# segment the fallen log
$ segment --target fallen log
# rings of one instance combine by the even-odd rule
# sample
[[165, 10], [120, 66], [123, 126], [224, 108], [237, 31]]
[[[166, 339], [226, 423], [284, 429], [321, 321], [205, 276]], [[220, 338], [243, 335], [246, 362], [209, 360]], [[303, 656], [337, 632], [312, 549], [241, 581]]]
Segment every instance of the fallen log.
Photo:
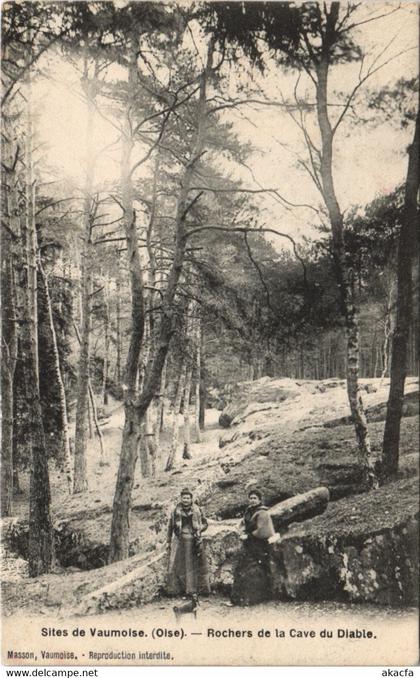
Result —
[[286, 527], [294, 522], [301, 522], [319, 515], [324, 512], [328, 504], [330, 496], [329, 490], [325, 487], [319, 487], [304, 493], [300, 494], [272, 506], [269, 511], [273, 521], [276, 530]]
[[124, 575], [89, 593], [81, 598], [73, 611], [77, 614], [93, 614], [110, 609], [127, 608], [144, 604], [151, 601], [157, 597], [164, 585], [166, 573], [167, 557], [166, 551], [162, 551], [152, 559], [145, 557], [139, 566]]

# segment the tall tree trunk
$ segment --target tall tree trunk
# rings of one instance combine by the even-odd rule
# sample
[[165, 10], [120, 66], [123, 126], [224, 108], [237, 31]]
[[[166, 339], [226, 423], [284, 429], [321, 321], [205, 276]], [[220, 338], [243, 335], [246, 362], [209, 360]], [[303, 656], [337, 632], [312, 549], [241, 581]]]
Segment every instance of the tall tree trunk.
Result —
[[384, 339], [382, 349], [383, 363], [383, 367], [381, 375], [381, 380], [380, 384], [382, 384], [383, 380], [386, 376], [390, 367], [390, 359], [392, 342], [393, 332], [393, 315], [394, 297], [395, 297], [393, 280], [391, 281], [387, 301], [384, 325]]
[[[328, 101], [329, 36], [328, 31], [323, 38], [324, 48], [322, 56], [316, 66], [317, 77], [316, 94], [318, 123], [321, 135], [321, 149], [320, 170], [323, 195], [331, 226], [334, 261], [342, 308], [345, 320], [347, 339], [347, 390], [350, 408], [354, 424], [359, 454], [359, 463], [364, 471], [365, 482], [368, 487], [373, 487], [377, 484], [366, 417], [358, 381], [359, 369], [359, 329], [354, 297], [352, 274], [347, 262], [344, 241], [344, 228], [343, 217], [336, 196], [332, 172], [333, 144], [333, 132], [329, 118]], [[334, 2], [331, 6], [329, 26], [334, 27], [338, 17], [339, 3]]]
[[[213, 42], [209, 47], [207, 65], [200, 78], [200, 89], [197, 116], [197, 133], [194, 148], [180, 178], [180, 185], [174, 222], [175, 232], [175, 244], [173, 258], [161, 304], [161, 316], [152, 365], [145, 379], [142, 391], [136, 400], [134, 391], [144, 326], [144, 308], [142, 272], [138, 253], [134, 214], [131, 206], [132, 198], [130, 193], [131, 175], [129, 164], [132, 141], [127, 130], [123, 134], [122, 191], [122, 203], [124, 207], [124, 221], [126, 229], [127, 250], [130, 266], [132, 290], [132, 330], [126, 370], [127, 377], [135, 380], [126, 384], [127, 394], [125, 409], [126, 419], [124, 429], [120, 462], [114, 498], [110, 548], [110, 563], [128, 556], [129, 540], [129, 522], [133, 481], [138, 452], [138, 442], [144, 416], [155, 394], [159, 388], [162, 370], [174, 330], [173, 305], [184, 262], [187, 236], [185, 225], [185, 220], [192, 203], [187, 202], [195, 165], [203, 153], [206, 118], [206, 83], [212, 68]], [[137, 49], [133, 48], [134, 57], [129, 70], [129, 92], [135, 91]], [[134, 367], [130, 375], [129, 366]]]
[[[98, 418], [95, 397], [91, 383], [89, 378], [88, 383], [88, 387], [90, 407], [91, 419], [89, 425], [92, 429], [92, 420], [95, 427], [96, 433], [99, 441], [100, 451], [100, 466], [108, 465], [107, 457], [106, 456], [104, 447], [102, 431], [101, 431]], [[92, 438], [92, 432], [91, 435]]]
[[147, 478], [151, 476], [151, 460], [147, 443], [146, 425], [143, 423], [141, 430], [139, 445], [139, 450], [140, 464], [141, 474], [143, 478]]
[[[21, 351], [24, 358], [24, 369], [26, 397], [31, 433], [28, 445], [31, 449], [30, 475], [29, 522], [28, 562], [30, 576], [36, 576], [50, 572], [54, 562], [54, 538], [50, 510], [51, 501], [48, 464], [39, 387], [38, 358], [38, 338], [37, 315], [34, 309], [34, 280], [33, 271], [37, 268], [36, 253], [36, 236], [34, 220], [31, 216], [35, 214], [35, 207], [33, 203], [28, 209], [31, 218], [21, 218], [21, 256], [25, 263], [20, 262], [21, 278], [17, 287], [21, 329], [20, 333]], [[25, 198], [34, 201], [34, 192], [27, 189]]]
[[200, 419], [200, 391], [201, 369], [202, 334], [201, 329], [201, 321], [200, 316], [198, 316], [196, 321], [195, 342], [196, 342], [195, 349], [195, 372], [194, 395], [195, 393], [194, 402], [194, 439], [196, 443], [201, 442]]
[[[15, 423], [17, 422], [18, 415], [17, 398], [16, 369], [15, 372], [15, 377], [13, 383], [13, 420], [14, 424], [13, 429], [12, 451], [13, 471], [13, 496], [22, 494], [22, 489], [20, 485], [19, 468], [18, 439]], [[18, 265], [17, 264], [16, 273], [16, 281], [21, 280], [21, 273], [18, 269]], [[17, 310], [18, 324], [22, 319], [22, 314], [20, 310]], [[16, 294], [16, 299], [22, 300], [22, 294]], [[29, 452], [31, 449], [31, 445], [29, 440], [28, 447]]]
[[30, 322], [31, 328], [30, 333], [33, 346], [33, 351], [34, 367], [37, 374], [39, 374], [38, 344], [38, 302], [37, 279], [37, 237], [35, 219], [36, 182], [34, 174], [33, 163], [33, 136], [34, 132], [33, 128], [32, 119], [33, 114], [32, 107], [32, 88], [31, 77], [30, 73], [28, 77], [27, 100], [27, 110], [25, 150], [25, 166], [26, 170], [25, 185], [25, 210], [27, 245], [26, 254], [27, 276], [27, 282], [29, 298]]
[[144, 430], [145, 432], [145, 445], [147, 452], [147, 459], [149, 471], [149, 474], [154, 477], [156, 473], [156, 453], [157, 449], [155, 443], [155, 437], [150, 407], [149, 407], [145, 414]]
[[155, 436], [153, 426], [152, 418], [150, 408], [146, 411], [145, 418], [146, 446], [147, 447], [149, 462], [150, 460], [150, 472], [153, 477], [156, 475], [157, 449], [155, 442]]
[[[14, 489], [14, 450], [16, 443], [14, 432], [14, 424], [16, 411], [15, 386], [15, 375], [18, 353], [18, 319], [17, 314], [15, 269], [17, 261], [16, 249], [19, 245], [20, 225], [18, 202], [18, 188], [19, 178], [14, 160], [18, 151], [13, 120], [9, 106], [5, 106], [3, 110], [1, 151], [3, 160], [1, 177], [3, 194], [3, 205], [0, 254], [1, 258], [1, 376], [1, 399], [2, 411], [1, 460], [0, 472], [1, 476], [1, 516], [10, 516], [12, 512]], [[19, 259], [22, 263], [23, 256], [21, 251]]]
[[109, 363], [109, 292], [109, 280], [107, 275], [106, 277], [104, 287], [104, 303], [105, 307], [104, 324], [104, 355], [103, 368], [102, 391], [102, 401], [103, 405], [108, 405], [108, 397], [107, 386]]
[[[54, 540], [53, 529], [50, 512], [50, 506], [51, 500], [48, 465], [42, 417], [42, 413], [35, 362], [32, 346], [27, 354], [25, 362], [25, 378], [27, 402], [28, 402], [31, 427], [31, 445], [32, 449], [30, 477], [30, 503], [28, 560], [30, 576], [37, 576], [50, 572], [54, 562]], [[21, 342], [23, 346], [27, 342]]]
[[69, 493], [73, 494], [73, 473], [70, 440], [69, 426], [67, 412], [67, 401], [60, 361], [56, 331], [55, 330], [49, 286], [48, 277], [44, 270], [40, 255], [38, 258], [38, 267], [43, 281], [49, 322], [53, 348], [54, 367], [58, 386], [60, 401], [60, 409], [62, 424], [62, 433], [64, 453], [64, 468], [67, 480]]
[[88, 432], [89, 440], [93, 440], [93, 429], [92, 412], [92, 408], [90, 398], [87, 402], [87, 414], [88, 428]]
[[377, 377], [378, 367], [378, 361], [379, 355], [378, 348], [379, 347], [375, 346], [375, 359], [373, 371], [373, 377], [375, 378]]
[[[89, 398], [87, 402], [88, 415], [87, 418], [89, 426], [89, 437], [93, 439], [93, 423], [98, 437], [100, 448], [100, 465], [104, 466], [109, 464], [104, 448], [103, 437], [98, 418], [95, 397], [91, 383], [90, 376], [88, 376], [88, 392]], [[76, 324], [75, 322], [74, 325], [75, 333], [80, 346], [82, 343], [82, 339]]]
[[[128, 107], [122, 134], [121, 161], [121, 197], [123, 212], [123, 221], [127, 246], [127, 258], [129, 271], [131, 294], [131, 327], [130, 340], [126, 363], [123, 387], [124, 393], [124, 409], [125, 417], [119, 466], [113, 504], [113, 511], [111, 529], [109, 562], [119, 561], [128, 556], [129, 544], [129, 528], [132, 491], [143, 421], [143, 417], [138, 415], [135, 403], [139, 363], [144, 332], [144, 320], [145, 316], [142, 267], [138, 247], [138, 237], [136, 223], [136, 214], [133, 208], [133, 193], [131, 167], [131, 159], [133, 144], [131, 133], [130, 106]], [[134, 39], [130, 45], [130, 59], [128, 75], [128, 91], [130, 97], [134, 94], [136, 86], [137, 60], [137, 52]]]
[[190, 417], [190, 403], [192, 380], [193, 366], [194, 365], [190, 357], [186, 371], [184, 391], [184, 405], [183, 409], [184, 427], [184, 436], [183, 459], [191, 459], [191, 454], [190, 450], [191, 442]]
[[161, 375], [161, 379], [159, 393], [159, 399], [156, 411], [155, 436], [155, 446], [157, 454], [159, 450], [160, 440], [160, 435], [163, 429], [164, 421], [165, 395], [166, 397], [166, 378], [167, 372], [168, 356], [166, 356]]
[[121, 382], [121, 280], [120, 257], [118, 253], [117, 264], [116, 295], [116, 355], [115, 378], [118, 386]]
[[[87, 429], [89, 409], [88, 393], [90, 360], [91, 303], [92, 286], [90, 248], [91, 243], [85, 244], [82, 267], [82, 321], [80, 350], [78, 368], [75, 437], [74, 470], [74, 493], [79, 493], [85, 491], [88, 485], [87, 479], [86, 460]], [[85, 219], [89, 222], [85, 225], [85, 238], [91, 238], [90, 220], [88, 215]], [[90, 209], [90, 203], [86, 202], [85, 208]]]
[[173, 469], [177, 457], [179, 438], [179, 416], [181, 409], [182, 396], [184, 391], [186, 372], [186, 365], [184, 361], [181, 366], [173, 408], [173, 421], [172, 430], [171, 445], [166, 464], [165, 471], [169, 471]]
[[37, 240], [35, 218], [35, 179], [33, 169], [33, 145], [31, 75], [29, 70], [26, 95], [27, 105], [27, 121], [25, 151], [26, 174], [25, 179], [25, 216], [21, 220], [22, 252], [26, 261], [26, 275], [23, 280], [22, 295], [20, 306], [21, 312], [21, 343], [22, 353], [25, 357], [24, 365], [26, 396], [31, 432], [30, 442], [31, 448], [30, 480], [28, 560], [30, 577], [50, 572], [54, 562], [54, 536], [50, 512], [51, 501], [48, 464], [44, 432], [39, 383], [38, 356], [37, 274]]
[[205, 428], [205, 421], [207, 401], [207, 382], [206, 375], [204, 358], [204, 354], [202, 352], [201, 360], [200, 373], [199, 386], [200, 390], [199, 405], [199, 425], [202, 432]]
[[419, 185], [419, 111], [416, 118], [414, 138], [409, 151], [408, 167], [405, 187], [404, 208], [398, 246], [397, 279], [397, 301], [395, 329], [393, 334], [390, 376], [390, 387], [383, 442], [382, 467], [382, 473], [385, 478], [395, 477], [398, 471], [399, 457], [400, 424], [401, 420], [407, 364], [407, 345], [412, 314], [413, 295], [412, 290], [412, 272], [413, 250], [415, 246], [417, 236], [416, 229], [418, 217], [417, 200]]
[[[10, 233], [3, 228], [2, 236], [1, 259], [1, 298], [2, 350], [1, 373], [2, 415], [1, 480], [1, 517], [12, 515], [13, 487], [13, 385], [17, 356], [17, 340], [16, 307], [14, 295], [14, 275], [12, 259], [12, 245]], [[10, 216], [11, 207], [8, 203], [8, 216]]]
[[88, 390], [90, 359], [91, 306], [92, 284], [92, 269], [93, 255], [92, 232], [93, 217], [92, 208], [92, 193], [94, 166], [93, 137], [94, 96], [91, 88], [92, 84], [88, 77], [87, 59], [85, 65], [84, 90], [87, 106], [86, 141], [86, 172], [84, 182], [83, 217], [83, 248], [81, 266], [81, 314], [82, 318], [80, 350], [78, 368], [74, 465], [74, 493], [84, 492], [88, 487], [86, 464], [87, 423], [88, 403]]
[[[140, 427], [141, 431], [139, 449], [140, 464], [142, 477], [146, 478], [151, 476], [152, 471], [151, 456], [149, 448], [148, 436], [151, 431], [151, 419], [150, 415], [151, 405], [146, 411]], [[149, 360], [152, 354], [151, 345], [151, 336], [150, 315], [145, 314], [143, 339], [142, 344], [139, 362], [138, 377], [138, 386], [136, 390], [140, 392], [144, 385], [145, 376], [149, 365]], [[150, 295], [145, 296], [145, 305], [150, 311]]]

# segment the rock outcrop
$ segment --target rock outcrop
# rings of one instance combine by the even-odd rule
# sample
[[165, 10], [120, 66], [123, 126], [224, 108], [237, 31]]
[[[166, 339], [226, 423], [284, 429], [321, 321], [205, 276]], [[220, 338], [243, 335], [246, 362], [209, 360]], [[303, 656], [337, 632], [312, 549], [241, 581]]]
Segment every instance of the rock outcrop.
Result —
[[[239, 586], [235, 580], [235, 568], [232, 569], [232, 597], [236, 604], [247, 604], [261, 602], [269, 597], [300, 600], [336, 600], [391, 605], [416, 605], [418, 597], [418, 521], [417, 480], [409, 479], [359, 497], [347, 498], [328, 505], [327, 511], [320, 516], [292, 528], [279, 544], [273, 546], [271, 562], [271, 590], [267, 593], [265, 573], [255, 568], [255, 563], [242, 559]], [[234, 557], [240, 558], [239, 551]]]

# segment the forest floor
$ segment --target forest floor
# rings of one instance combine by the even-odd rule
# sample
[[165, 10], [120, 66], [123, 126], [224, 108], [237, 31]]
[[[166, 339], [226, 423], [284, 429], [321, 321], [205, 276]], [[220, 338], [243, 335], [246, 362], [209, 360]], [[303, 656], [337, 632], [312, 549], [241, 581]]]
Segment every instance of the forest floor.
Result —
[[[162, 438], [162, 449], [156, 477], [144, 479], [137, 464], [131, 520], [131, 552], [153, 555], [164, 539], [168, 508], [175, 500], [183, 486], [190, 486], [201, 500], [208, 515], [215, 520], [240, 515], [246, 500], [246, 486], [251, 481], [256, 481], [265, 488], [267, 500], [270, 505], [287, 497], [323, 484], [325, 473], [340, 473], [343, 465], [351, 469], [356, 460], [356, 445], [352, 426], [338, 419], [349, 415], [344, 385], [341, 381], [322, 393], [305, 391], [301, 396], [257, 406], [236, 426], [224, 431], [218, 426], [219, 410], [207, 410], [206, 429], [201, 443], [192, 443], [193, 460], [179, 460], [174, 471], [166, 474], [163, 469], [170, 441], [170, 432], [165, 432]], [[111, 400], [107, 409], [109, 419], [103, 428], [104, 445], [109, 465], [101, 466], [98, 440], [89, 439], [87, 456], [89, 488], [84, 494], [69, 496], [64, 475], [55, 468], [51, 469], [52, 515], [56, 526], [65, 525], [66, 530], [83, 535], [82, 544], [96, 553], [91, 563], [69, 562], [58, 568], [51, 590], [62, 596], [62, 603], [69, 602], [75, 582], [82, 581], [87, 569], [105, 564], [124, 416], [122, 404]], [[414, 510], [418, 469], [418, 415], [403, 417], [401, 433], [401, 471], [399, 481], [378, 496], [379, 510], [374, 501], [367, 509], [358, 510], [365, 502], [349, 496], [355, 523], [373, 523], [387, 512], [393, 519], [395, 512]], [[20, 608], [38, 610], [40, 589], [44, 586], [43, 582], [28, 581], [26, 561], [7, 551], [2, 561], [4, 582], [3, 609], [10, 612]], [[375, 391], [363, 395], [368, 409], [386, 401], [389, 381], [364, 380], [375, 383]], [[25, 519], [28, 508], [28, 478], [21, 474], [22, 494], [16, 498], [14, 519]], [[379, 457], [382, 441], [384, 421], [371, 421], [370, 432], [373, 450]], [[332, 502], [328, 510], [329, 515], [339, 528], [349, 512], [338, 502]], [[407, 385], [407, 392], [418, 392], [418, 379], [410, 378]], [[219, 437], [233, 435], [234, 440], [219, 449]], [[333, 427], [324, 427], [331, 420], [336, 421]]]
[[[68, 510], [71, 512], [86, 511], [105, 499], [109, 500], [113, 497], [121, 447], [122, 432], [124, 424], [124, 408], [122, 403], [110, 397], [108, 405], [104, 407], [104, 414], [108, 421], [102, 428], [105, 464], [101, 464], [101, 454], [99, 441], [96, 435], [88, 439], [86, 455], [88, 487], [86, 493], [70, 496], [68, 494], [65, 474], [54, 465], [50, 469], [50, 477], [53, 514], [57, 511], [60, 516]], [[192, 443], [193, 463], [204, 456], [211, 456], [214, 450], [218, 448], [218, 441], [221, 431], [217, 421], [221, 412], [209, 408], [206, 412], [206, 428], [201, 434], [202, 439], [200, 443]], [[20, 478], [21, 493], [14, 498], [14, 514], [18, 517], [27, 517], [29, 509], [28, 501], [29, 479], [28, 474], [21, 473]], [[161, 435], [161, 444], [156, 464], [157, 478], [164, 479], [168, 477], [164, 470], [171, 440], [171, 429], [168, 425]], [[135, 474], [134, 491], [138, 490], [144, 482], [141, 473], [140, 463], [138, 461]], [[178, 460], [177, 468], [190, 466], [190, 462]], [[180, 414], [180, 440], [183, 440], [183, 419]], [[162, 490], [156, 494], [163, 496], [166, 492]], [[156, 496], [156, 502], [160, 496]]]
[[[328, 380], [334, 386], [321, 393], [303, 389], [300, 395], [275, 403], [275, 396], [267, 396], [273, 399], [263, 403], [251, 403], [244, 417], [238, 417], [239, 424], [228, 429], [221, 428], [218, 423], [220, 412], [215, 409], [206, 409], [206, 427], [202, 434], [202, 441], [191, 445], [192, 460], [182, 460], [183, 419], [180, 415], [180, 440], [178, 458], [173, 471], [166, 473], [164, 469], [170, 444], [172, 417], [161, 437], [161, 447], [157, 461], [157, 472], [154, 478], [143, 479], [139, 461], [136, 467], [133, 494], [133, 510], [135, 515], [158, 508], [176, 495], [184, 485], [189, 485], [201, 495], [207, 494], [207, 484], [213, 482], [216, 476], [229, 476], [229, 491], [226, 483], [206, 502], [209, 513], [222, 518], [239, 515], [246, 500], [246, 484], [256, 478], [266, 490], [266, 499], [272, 504], [276, 498], [271, 487], [275, 483], [280, 500], [322, 483], [322, 476], [314, 471], [314, 459], [325, 467], [330, 462], [356, 462], [357, 448], [353, 428], [347, 421], [339, 422], [350, 413], [344, 381]], [[100, 446], [96, 436], [88, 440], [86, 457], [88, 486], [87, 492], [72, 496], [68, 494], [65, 474], [53, 465], [50, 470], [53, 518], [59, 519], [72, 516], [107, 513], [111, 510], [120, 453], [124, 414], [122, 404], [110, 398], [105, 410], [108, 420], [102, 428], [106, 465], [101, 464]], [[402, 471], [409, 475], [418, 458], [418, 433], [417, 416], [403, 418], [401, 445]], [[374, 385], [376, 391], [362, 394], [365, 406], [368, 410], [386, 402], [390, 380], [366, 379], [361, 383]], [[27, 474], [21, 473], [21, 493], [14, 500], [14, 516], [21, 518], [28, 516], [28, 500], [29, 480]], [[379, 421], [370, 421], [373, 454], [380, 456], [384, 421], [384, 409]], [[418, 378], [408, 378], [406, 384], [406, 394], [419, 392]], [[286, 490], [283, 497], [273, 473], [283, 477]], [[267, 379], [260, 380], [262, 392], [267, 393]], [[225, 441], [223, 448], [218, 447], [220, 438]], [[336, 422], [334, 426], [325, 427], [326, 422]], [[277, 381], [282, 384], [293, 381], [285, 379]]]

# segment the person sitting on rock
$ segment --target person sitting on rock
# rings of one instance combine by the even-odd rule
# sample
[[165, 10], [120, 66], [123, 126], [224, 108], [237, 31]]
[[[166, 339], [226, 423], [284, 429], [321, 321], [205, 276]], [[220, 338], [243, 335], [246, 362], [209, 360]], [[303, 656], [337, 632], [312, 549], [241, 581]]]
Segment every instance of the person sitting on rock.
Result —
[[248, 495], [249, 504], [245, 511], [240, 524], [240, 537], [243, 541], [244, 549], [238, 560], [234, 575], [234, 583], [232, 589], [232, 602], [242, 604], [248, 604], [260, 602], [271, 597], [273, 585], [272, 576], [272, 544], [279, 540], [279, 536], [276, 532], [268, 509], [263, 503], [262, 492], [258, 489], [251, 489]]
[[188, 488], [184, 488], [181, 492], [180, 500], [171, 512], [168, 526], [167, 543], [169, 554], [169, 563], [167, 589], [168, 593], [175, 595], [186, 595], [197, 601], [199, 593], [206, 594], [210, 592], [207, 559], [201, 534], [208, 528], [208, 522], [202, 510], [193, 499], [193, 494]]

